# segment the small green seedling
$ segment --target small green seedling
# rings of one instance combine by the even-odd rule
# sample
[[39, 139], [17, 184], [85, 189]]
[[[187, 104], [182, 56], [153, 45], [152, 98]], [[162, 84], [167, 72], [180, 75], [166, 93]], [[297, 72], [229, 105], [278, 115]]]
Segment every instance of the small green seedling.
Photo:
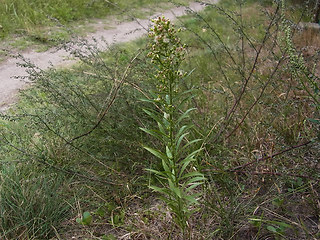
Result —
[[113, 234], [110, 234], [102, 236], [102, 238], [100, 239], [105, 240], [116, 240], [116, 238]]
[[275, 198], [272, 202], [273, 205], [277, 207], [283, 207], [284, 203], [284, 198], [278, 197], [279, 198]]
[[285, 230], [289, 228], [292, 228], [292, 226], [283, 222], [273, 221], [269, 221], [268, 226], [265, 228], [269, 231], [273, 233], [276, 239], [282, 239], [285, 235]]
[[112, 225], [115, 226], [121, 226], [124, 222], [125, 215], [125, 211], [123, 210], [119, 210], [121, 211], [113, 211], [111, 214], [110, 220]]
[[104, 216], [105, 218], [106, 212], [105, 207], [103, 206], [101, 206], [93, 213], [99, 217], [103, 218]]
[[292, 226], [288, 224], [283, 222], [270, 220], [266, 220], [259, 218], [253, 218], [249, 219], [251, 224], [256, 227], [259, 228], [264, 224], [266, 225], [266, 229], [270, 232], [274, 234], [275, 239], [281, 239], [285, 236], [285, 232], [288, 228], [292, 228]]
[[295, 180], [290, 180], [289, 185], [290, 183], [290, 187], [288, 187], [288, 192], [294, 192], [301, 188], [303, 185], [304, 184], [302, 178], [299, 177]]
[[90, 225], [92, 223], [92, 219], [93, 219], [91, 214], [89, 213], [91, 212], [87, 212], [87, 211], [83, 213], [82, 218], [78, 218], [77, 217], [76, 222], [82, 225]]

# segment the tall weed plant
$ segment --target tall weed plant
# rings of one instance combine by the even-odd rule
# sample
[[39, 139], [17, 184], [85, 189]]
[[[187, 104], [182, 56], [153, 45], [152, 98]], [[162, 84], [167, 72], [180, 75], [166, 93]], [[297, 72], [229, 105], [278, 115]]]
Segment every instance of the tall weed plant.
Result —
[[[314, 118], [308, 119], [315, 124], [320, 125], [319, 115], [320, 113], [320, 97], [319, 78], [317, 74], [317, 64], [316, 62], [311, 65], [312, 70], [308, 67], [306, 62], [302, 54], [298, 52], [293, 40], [293, 32], [292, 27], [289, 20], [286, 18], [285, 14], [286, 8], [286, 4], [285, 0], [282, 0], [281, 3], [282, 12], [281, 16], [282, 20], [282, 26], [284, 34], [284, 42], [285, 48], [288, 53], [289, 69], [292, 76], [295, 79], [299, 82], [303, 90], [308, 94], [314, 105], [315, 109], [315, 114]], [[319, 130], [318, 131], [318, 139], [320, 139]]]
[[196, 110], [192, 108], [183, 111], [184, 104], [191, 100], [190, 91], [181, 91], [179, 87], [179, 82], [187, 75], [178, 69], [184, 59], [185, 51], [185, 47], [177, 36], [176, 31], [170, 20], [163, 17], [159, 17], [153, 21], [155, 26], [150, 29], [149, 37], [151, 38], [149, 57], [154, 65], [156, 70], [155, 78], [157, 82], [157, 87], [156, 91], [152, 93], [152, 98], [145, 101], [152, 103], [155, 109], [144, 109], [144, 112], [157, 122], [158, 129], [150, 129], [142, 128], [140, 129], [159, 140], [162, 145], [162, 149], [160, 150], [145, 146], [144, 148], [158, 158], [162, 164], [162, 169], [148, 169], [151, 173], [155, 174], [162, 186], [150, 186], [150, 188], [162, 195], [161, 198], [167, 205], [173, 215], [174, 220], [185, 234], [188, 226], [188, 220], [192, 213], [191, 207], [198, 204], [198, 198], [202, 194], [193, 192], [195, 188], [203, 183], [205, 179], [203, 174], [198, 171], [193, 164], [196, 160], [196, 156], [202, 150], [201, 148], [191, 151], [193, 144], [200, 141], [200, 139], [191, 140], [187, 138], [192, 125], [185, 122], [191, 111]]

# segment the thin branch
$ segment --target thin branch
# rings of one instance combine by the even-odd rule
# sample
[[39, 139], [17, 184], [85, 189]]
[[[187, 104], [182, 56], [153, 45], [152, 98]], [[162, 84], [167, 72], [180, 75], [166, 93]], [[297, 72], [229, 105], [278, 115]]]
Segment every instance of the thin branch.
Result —
[[238, 21], [234, 18], [233, 18], [231, 14], [227, 13], [227, 11], [225, 9], [218, 6], [214, 4], [208, 4], [212, 7], [218, 10], [224, 15], [232, 21], [241, 33], [241, 35], [242, 35], [246, 38], [249, 43], [250, 46], [254, 49], [256, 53], [258, 52], [254, 45], [254, 44], [249, 37], [243, 30], [242, 25], [240, 25]]
[[[210, 49], [210, 51], [218, 65], [220, 72], [223, 76], [225, 80], [228, 84], [230, 86], [230, 82], [227, 75], [226, 76], [226, 72], [224, 71], [222, 66], [223, 64], [218, 58], [217, 54], [210, 44], [195, 31], [194, 31], [190, 28], [189, 28], [184, 24], [183, 26], [190, 32], [194, 34], [198, 39]], [[195, 13], [197, 17], [198, 17], [202, 20], [205, 21], [199, 14]], [[235, 94], [231, 88], [232, 87], [229, 87], [230, 90], [235, 97]], [[207, 24], [208, 28], [210, 26], [212, 31], [216, 31], [209, 25]], [[221, 43], [224, 44], [223, 41], [220, 40]], [[183, 24], [183, 23], [181, 20], [180, 22]], [[218, 38], [219, 40], [219, 36], [217, 36]], [[242, 72], [239, 73], [242, 74]], [[238, 69], [239, 71], [239, 68]]]
[[235, 132], [236, 132], [241, 125], [249, 114], [254, 107], [259, 101], [263, 95], [263, 94], [267, 87], [271, 82], [272, 81], [275, 74], [279, 68], [281, 62], [285, 59], [284, 54], [278, 62], [271, 75], [270, 75], [268, 80], [262, 88], [262, 89], [259, 95], [249, 108], [240, 121], [236, 126], [225, 138], [226, 139], [227, 139]]
[[74, 141], [81, 138], [86, 136], [92, 133], [100, 124], [101, 123], [111, 107], [115, 101], [119, 91], [125, 80], [128, 72], [136, 58], [140, 55], [141, 52], [138, 52], [136, 56], [132, 59], [123, 74], [119, 84], [118, 85], [114, 91], [113, 95], [109, 103], [106, 107], [102, 114], [98, 114], [100, 115], [100, 117], [96, 124], [88, 131], [68, 141], [69, 144]]
[[261, 158], [258, 159], [247, 163], [236, 167], [231, 169], [226, 170], [226, 171], [231, 172], [235, 172], [240, 169], [242, 169], [246, 167], [255, 163], [256, 163], [267, 160], [267, 159], [271, 159], [277, 156], [281, 155], [285, 153], [301, 147], [308, 145], [314, 141], [310, 140], [309, 141], [296, 145], [279, 152], [272, 154], [272, 155]]
[[243, 96], [246, 91], [248, 84], [254, 73], [256, 69], [261, 52], [271, 34], [270, 32], [271, 28], [273, 25], [280, 7], [278, 6], [276, 11], [273, 16], [266, 30], [266, 32], [259, 48], [257, 51], [253, 64], [249, 73], [248, 77], [246, 77], [239, 95], [235, 101], [232, 107], [229, 111], [225, 118], [225, 124], [222, 125], [213, 142], [217, 141], [222, 133], [228, 125], [232, 117], [240, 103], [241, 100]]
[[296, 174], [288, 173], [272, 172], [264, 172], [250, 171], [248, 172], [240, 170], [231, 171], [234, 173], [246, 174], [253, 175], [263, 175], [280, 176], [288, 176], [304, 178], [309, 179], [315, 180], [315, 178], [305, 175]]
[[[28, 114], [25, 113], [25, 114], [13, 116], [10, 116], [10, 118], [14, 118], [27, 117], [34, 117], [38, 119], [47, 129], [48, 130], [65, 142], [65, 143], [73, 148], [78, 151], [86, 155], [94, 160], [103, 166], [117, 174], [122, 176], [126, 176], [125, 175], [105, 164], [94, 156], [88, 152], [85, 151], [74, 145], [74, 144], [70, 142], [64, 137], [55, 130], [50, 127], [47, 122], [40, 117], [40, 115], [36, 115]], [[9, 143], [8, 139], [7, 142]]]

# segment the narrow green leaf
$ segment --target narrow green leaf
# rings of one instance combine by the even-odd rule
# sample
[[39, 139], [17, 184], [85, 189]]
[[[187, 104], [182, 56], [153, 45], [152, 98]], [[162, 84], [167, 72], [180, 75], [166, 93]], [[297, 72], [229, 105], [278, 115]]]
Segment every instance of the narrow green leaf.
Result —
[[186, 189], [185, 191], [188, 192], [198, 186], [204, 183], [202, 182], [198, 182], [193, 184], [187, 188]]
[[181, 164], [185, 164], [183, 163], [189, 161], [194, 161], [194, 156], [198, 153], [204, 149], [201, 148], [199, 149], [198, 149], [191, 153], [182, 161], [181, 160]]
[[[164, 202], [169, 206], [169, 203], [172, 201], [170, 199], [171, 195], [166, 194], [158, 197], [158, 198]], [[169, 197], [166, 197], [167, 196]]]
[[182, 166], [179, 173], [179, 177], [178, 175], [179, 179], [180, 179], [184, 172], [187, 167], [191, 161], [186, 161]]
[[170, 103], [170, 96], [168, 95], [166, 95], [165, 98], [167, 104], [169, 105]]
[[318, 124], [320, 124], [320, 119], [313, 119], [309, 118], [306, 120], [310, 120], [308, 121]]
[[163, 193], [161, 194], [171, 195], [167, 192], [169, 191], [165, 188], [161, 188], [156, 186], [150, 186], [148, 187], [156, 192]]
[[177, 123], [178, 124], [184, 119], [189, 117], [189, 113], [192, 111], [196, 110], [196, 108], [191, 108], [186, 111], [178, 118]]
[[206, 179], [202, 176], [200, 177], [195, 177], [190, 179], [185, 183], [186, 185], [193, 184], [200, 181], [204, 181]]
[[188, 173], [181, 177], [181, 179], [190, 178], [188, 177], [202, 176], [203, 178], [203, 174], [199, 172], [195, 171], [194, 172]]
[[178, 205], [175, 201], [169, 201], [167, 202], [166, 202], [168, 206], [173, 213], [178, 216], [181, 214], [179, 210]]
[[270, 223], [275, 224], [282, 227], [287, 228], [292, 228], [292, 226], [284, 222], [274, 221], [269, 221]]
[[182, 141], [185, 136], [189, 134], [190, 133], [186, 133], [182, 134], [179, 138], [177, 142], [176, 140], [176, 156], [179, 151], [179, 148]]
[[173, 157], [172, 153], [168, 146], [166, 146], [166, 154], [169, 159], [172, 159]]
[[163, 125], [164, 125], [166, 129], [168, 129], [170, 125], [169, 121], [165, 118], [163, 118]]
[[250, 221], [262, 222], [264, 220], [257, 218], [249, 218]]
[[147, 109], [143, 109], [144, 112], [156, 121], [156, 122], [164, 127], [166, 126], [164, 125], [162, 117], [159, 112], [157, 112], [153, 110]]
[[140, 101], [149, 103], [153, 103], [154, 105], [155, 101], [152, 99], [141, 98], [140, 100], [139, 98]]
[[179, 138], [183, 133], [189, 129], [190, 129], [190, 126], [185, 125], [183, 126], [179, 129], [179, 130], [176, 135], [176, 140], [179, 139]]
[[166, 140], [164, 141], [168, 141], [169, 140], [168, 136], [167, 136], [160, 131], [155, 130], [151, 129], [151, 130], [144, 128], [139, 127], [141, 128], [139, 129], [155, 137], [161, 141]]
[[292, 226], [288, 224], [283, 222], [279, 222], [278, 225], [283, 227], [286, 228], [294, 228]]
[[179, 109], [181, 109], [183, 105], [187, 102], [190, 102], [195, 96], [196, 98], [196, 94], [188, 96], [187, 97], [181, 100], [177, 107]]
[[166, 128], [164, 128], [164, 127], [161, 123], [157, 122], [159, 130], [163, 135], [167, 136], [166, 130], [164, 129], [168, 128], [165, 126]]
[[152, 169], [145, 169], [148, 171], [162, 177], [166, 178], [168, 176], [163, 173], [159, 171]]
[[274, 233], [278, 233], [277, 229], [274, 227], [270, 225], [268, 227], [267, 225], [267, 229], [272, 232]]
[[9, 128], [9, 124], [8, 124], [4, 122], [0, 122], [0, 127], [5, 127]]
[[[195, 68], [194, 68], [190, 71], [189, 72], [186, 76], [187, 77], [188, 77], [197, 69]], [[190, 91], [190, 92], [195, 90], [193, 89], [189, 90], [188, 89], [188, 93]]]
[[167, 174], [166, 176], [168, 177], [168, 174], [170, 177], [171, 173], [171, 170], [168, 165], [166, 161], [162, 159], [162, 165], [164, 169]]
[[171, 191], [175, 193], [180, 199], [181, 197], [181, 191], [178, 187], [174, 186], [173, 182], [169, 179], [168, 180], [169, 186]]
[[179, 102], [181, 103], [177, 106], [178, 108], [179, 110], [183, 104], [188, 101], [189, 101], [197, 95], [198, 94], [193, 94], [191, 95], [189, 94], [195, 92], [195, 89], [189, 89], [191, 90], [187, 90], [176, 95], [173, 99], [175, 102]]
[[155, 156], [165, 161], [166, 159], [167, 161], [167, 159], [166, 155], [159, 151], [155, 149], [148, 147], [144, 147], [144, 148]]
[[188, 195], [184, 197], [186, 198], [185, 199], [191, 203], [194, 204], [198, 204], [198, 201], [196, 200], [197, 199], [192, 196]]
[[160, 123], [162, 121], [160, 121], [162, 117], [161, 117], [160, 113], [153, 110], [144, 108], [145, 109], [142, 109], [144, 112], [158, 122], [159, 119]]
[[188, 165], [189, 164], [194, 161], [195, 161], [195, 160], [194, 156], [187, 156], [186, 158], [182, 160], [179, 164], [181, 165], [182, 163], [183, 167], [186, 163]]
[[186, 148], [193, 144], [198, 142], [203, 140], [201, 139], [196, 139], [194, 140], [193, 140], [187, 143], [182, 147], [185, 148]]
[[194, 92], [194, 89], [190, 89], [185, 91], [184, 91], [176, 95], [174, 99], [178, 99], [178, 100], [182, 98], [183, 96], [188, 94]]
[[185, 151], [189, 146], [197, 142], [202, 141], [202, 139], [197, 139], [193, 140], [187, 143], [181, 148], [181, 152]]
[[165, 189], [166, 188], [162, 188], [155, 186], [151, 185], [150, 187], [149, 185], [149, 188], [157, 192], [163, 193]]

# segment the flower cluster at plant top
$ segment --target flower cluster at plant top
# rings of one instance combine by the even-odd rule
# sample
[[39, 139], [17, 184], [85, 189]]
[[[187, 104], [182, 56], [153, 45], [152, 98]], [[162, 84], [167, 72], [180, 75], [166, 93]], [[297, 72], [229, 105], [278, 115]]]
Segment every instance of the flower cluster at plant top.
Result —
[[171, 90], [168, 88], [173, 88], [172, 90], [176, 92], [176, 84], [180, 79], [186, 75], [179, 69], [180, 63], [184, 60], [185, 50], [185, 45], [181, 43], [181, 39], [176, 36], [177, 31], [174, 28], [174, 24], [164, 17], [159, 17], [151, 21], [154, 23], [154, 27], [150, 29], [149, 36], [152, 40], [149, 46], [151, 50], [147, 56], [151, 58], [151, 62], [157, 65], [158, 70], [155, 76], [159, 83], [157, 86], [160, 94], [162, 93], [165, 95]]

